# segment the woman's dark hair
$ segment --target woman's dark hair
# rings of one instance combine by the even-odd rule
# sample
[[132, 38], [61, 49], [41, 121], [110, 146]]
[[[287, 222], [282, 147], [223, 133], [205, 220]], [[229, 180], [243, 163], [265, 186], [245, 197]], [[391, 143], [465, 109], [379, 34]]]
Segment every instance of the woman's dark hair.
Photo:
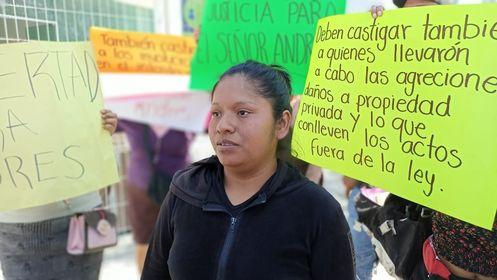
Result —
[[393, 3], [399, 8], [403, 8], [406, 2], [406, 0], [393, 0]]
[[212, 91], [214, 93], [218, 83], [226, 77], [233, 76], [240, 73], [247, 81], [251, 82], [257, 93], [270, 101], [273, 109], [273, 115], [276, 120], [280, 118], [285, 110], [291, 111], [290, 100], [290, 96], [292, 91], [290, 75], [286, 71], [285, 69], [277, 65], [268, 65], [251, 60], [245, 62], [234, 66], [229, 69], [223, 74], [215, 85]]
[[[405, 5], [407, 1], [408, 0], [393, 0], [393, 3], [399, 8], [403, 8]], [[440, 1], [436, 0], [431, 1], [437, 4], [441, 4]]]

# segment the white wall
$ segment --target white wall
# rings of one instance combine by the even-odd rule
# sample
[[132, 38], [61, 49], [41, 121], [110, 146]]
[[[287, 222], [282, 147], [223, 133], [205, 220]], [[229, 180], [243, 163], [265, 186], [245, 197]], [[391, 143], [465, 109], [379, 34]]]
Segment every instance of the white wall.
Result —
[[155, 0], [154, 6], [155, 26], [155, 32], [165, 34], [182, 35], [182, 17], [181, 0]]

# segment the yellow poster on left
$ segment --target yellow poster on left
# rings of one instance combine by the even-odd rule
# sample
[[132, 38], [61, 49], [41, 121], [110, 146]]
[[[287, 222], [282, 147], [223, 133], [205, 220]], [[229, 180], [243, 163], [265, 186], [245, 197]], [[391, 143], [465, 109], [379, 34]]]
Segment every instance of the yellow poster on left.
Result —
[[0, 45], [0, 211], [4, 211], [37, 206], [73, 197], [96, 190], [118, 181], [117, 169], [110, 134], [103, 129], [99, 111], [103, 108], [103, 101], [97, 66], [90, 43], [86, 42], [69, 43], [47, 42], [30, 42], [24, 43]]

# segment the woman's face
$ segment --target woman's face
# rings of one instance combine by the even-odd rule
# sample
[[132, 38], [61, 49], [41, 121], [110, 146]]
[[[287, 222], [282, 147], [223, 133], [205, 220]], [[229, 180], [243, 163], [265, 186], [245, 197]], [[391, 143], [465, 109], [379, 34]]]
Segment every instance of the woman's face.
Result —
[[220, 161], [225, 167], [247, 169], [262, 165], [268, 161], [274, 160], [277, 142], [287, 134], [290, 115], [287, 111], [281, 121], [275, 121], [270, 101], [256, 93], [254, 87], [241, 75], [237, 74], [223, 78], [218, 84], [213, 94], [211, 108], [212, 118], [209, 124], [209, 135], [211, 143]]

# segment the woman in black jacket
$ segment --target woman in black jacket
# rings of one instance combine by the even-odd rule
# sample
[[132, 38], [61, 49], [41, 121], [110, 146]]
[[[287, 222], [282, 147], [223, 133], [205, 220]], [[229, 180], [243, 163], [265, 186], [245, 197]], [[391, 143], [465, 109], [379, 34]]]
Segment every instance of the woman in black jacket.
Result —
[[332, 196], [301, 175], [295, 168], [276, 159], [276, 149], [278, 141], [284, 138], [288, 132], [291, 119], [290, 95], [291, 91], [289, 75], [278, 66], [268, 66], [251, 60], [231, 68], [223, 75], [215, 86], [212, 95], [212, 119], [209, 125], [209, 134], [216, 156], [198, 162], [174, 175], [170, 190], [162, 206], [146, 258], [142, 279], [221, 280], [258, 280], [271, 279], [278, 280], [299, 279], [327, 280], [332, 279], [346, 280], [354, 279], [354, 266], [348, 227], [339, 204]]

